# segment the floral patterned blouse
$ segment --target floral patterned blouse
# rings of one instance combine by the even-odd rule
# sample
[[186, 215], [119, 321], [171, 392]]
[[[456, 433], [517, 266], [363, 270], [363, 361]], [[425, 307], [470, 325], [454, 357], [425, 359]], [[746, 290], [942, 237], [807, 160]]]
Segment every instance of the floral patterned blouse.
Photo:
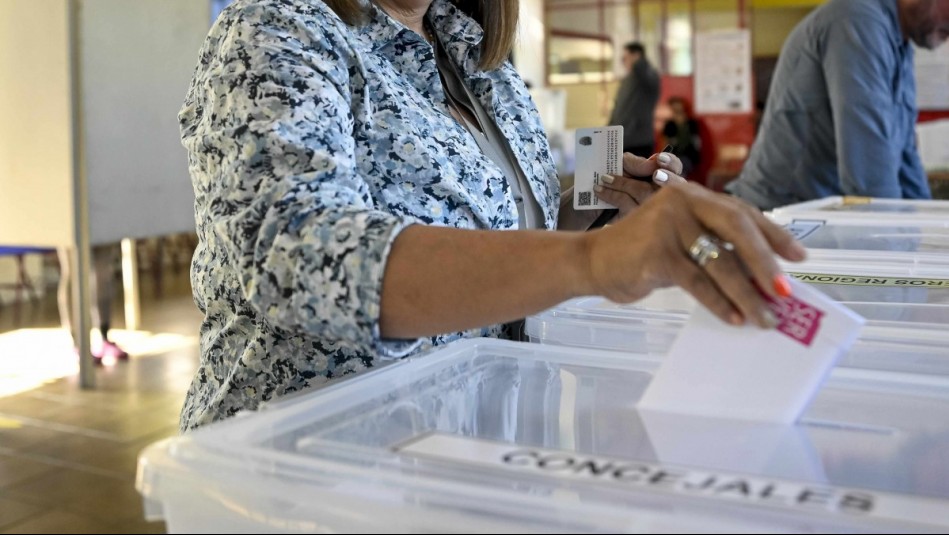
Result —
[[[256, 407], [262, 402], [329, 382], [461, 337], [503, 335], [500, 325], [420, 340], [382, 340], [379, 327], [381, 284], [390, 247], [400, 231], [413, 223], [471, 229], [515, 229], [519, 221], [512, 193], [500, 169], [485, 157], [470, 134], [450, 116], [431, 44], [373, 6], [367, 25], [348, 27], [320, 0], [238, 0], [218, 18], [205, 43], [179, 119], [196, 196], [195, 206], [199, 243], [192, 265], [194, 300], [205, 316], [201, 329], [201, 362], [182, 409], [181, 428], [185, 431]], [[525, 85], [509, 63], [487, 72], [477, 70], [482, 29], [447, 0], [434, 0], [427, 17], [477, 99], [493, 114], [529, 181], [549, 229], [555, 228], [560, 191], [546, 137]]]

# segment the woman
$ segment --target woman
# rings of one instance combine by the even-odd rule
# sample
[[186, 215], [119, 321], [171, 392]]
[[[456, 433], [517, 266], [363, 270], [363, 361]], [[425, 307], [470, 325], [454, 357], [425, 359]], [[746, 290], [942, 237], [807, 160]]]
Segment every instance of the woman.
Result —
[[[622, 207], [617, 222], [594, 232], [550, 232], [556, 228], [582, 230], [597, 213], [579, 214], [564, 208], [543, 130], [522, 81], [505, 60], [514, 38], [518, 6], [508, 0], [452, 3], [446, 0], [333, 0], [239, 0], [222, 14], [208, 37], [180, 118], [195, 188], [199, 244], [193, 264], [194, 298], [206, 317], [201, 330], [202, 361], [182, 412], [182, 429], [190, 429], [256, 407], [260, 402], [365, 370], [383, 361], [466, 336], [503, 336], [503, 325], [578, 295], [602, 295], [621, 302], [634, 301], [658, 287], [680, 284], [726, 321], [767, 326], [775, 323], [745, 270], [772, 296], [787, 285], [774, 259], [774, 250], [791, 260], [803, 257], [803, 251], [789, 235], [740, 202], [682, 183], [678, 162], [664, 154], [663, 161], [626, 157], [626, 172], [668, 183], [646, 203], [655, 186], [626, 177], [608, 177], [598, 195]], [[735, 244], [734, 251], [699, 239], [708, 233]]]
[[663, 130], [665, 144], [672, 146], [674, 154], [678, 156], [682, 163], [684, 176], [688, 176], [700, 162], [701, 148], [701, 141], [698, 121], [692, 117], [686, 101], [681, 97], [672, 97], [667, 101], [673, 116], [665, 124]]

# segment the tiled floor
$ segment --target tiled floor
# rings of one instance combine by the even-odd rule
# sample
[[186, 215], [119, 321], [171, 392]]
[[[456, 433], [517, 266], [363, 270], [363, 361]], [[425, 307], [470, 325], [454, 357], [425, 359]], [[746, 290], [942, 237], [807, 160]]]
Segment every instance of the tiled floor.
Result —
[[[186, 273], [165, 273], [162, 297], [154, 297], [152, 284], [143, 286], [142, 328], [149, 331], [182, 335], [193, 341], [165, 352], [135, 356], [128, 362], [97, 370], [97, 389], [90, 391], [80, 390], [75, 375], [17, 394], [0, 398], [0, 533], [164, 533], [164, 523], [144, 521], [141, 497], [134, 488], [136, 458], [142, 447], [176, 433], [178, 411], [197, 362], [197, 346], [193, 343], [201, 316], [192, 303]], [[9, 307], [0, 309], [0, 334], [18, 328], [56, 327], [59, 323], [53, 294], [48, 294], [37, 303], [29, 304], [16, 319]], [[122, 327], [121, 317], [116, 317], [115, 326]]]

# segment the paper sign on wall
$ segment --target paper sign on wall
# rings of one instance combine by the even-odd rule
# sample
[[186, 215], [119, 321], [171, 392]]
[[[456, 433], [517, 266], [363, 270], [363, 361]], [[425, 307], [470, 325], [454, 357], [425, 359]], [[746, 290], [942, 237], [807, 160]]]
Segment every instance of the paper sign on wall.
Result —
[[695, 49], [696, 53], [694, 85], [695, 101], [695, 112], [702, 114], [729, 113], [752, 113], [752, 74], [751, 36], [747, 29], [696, 33]]

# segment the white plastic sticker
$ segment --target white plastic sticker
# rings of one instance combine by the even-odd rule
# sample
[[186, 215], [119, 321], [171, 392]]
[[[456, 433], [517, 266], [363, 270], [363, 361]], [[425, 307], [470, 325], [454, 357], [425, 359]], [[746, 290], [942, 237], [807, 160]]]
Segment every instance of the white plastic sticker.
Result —
[[796, 239], [801, 241], [825, 224], [825, 221], [819, 220], [795, 220], [783, 227]]
[[802, 282], [810, 284], [827, 285], [864, 286], [907, 288], [949, 289], [949, 279], [939, 279], [896, 277], [866, 276], [859, 276], [843, 274], [823, 273], [804, 273], [788, 272], [787, 274]]
[[415, 457], [457, 462], [514, 472], [628, 487], [691, 497], [746, 503], [750, 506], [776, 507], [814, 514], [834, 514], [860, 518], [908, 523], [921, 527], [949, 527], [949, 503], [934, 499], [778, 479], [703, 470], [518, 445], [440, 434], [429, 434], [399, 447], [395, 451]]

